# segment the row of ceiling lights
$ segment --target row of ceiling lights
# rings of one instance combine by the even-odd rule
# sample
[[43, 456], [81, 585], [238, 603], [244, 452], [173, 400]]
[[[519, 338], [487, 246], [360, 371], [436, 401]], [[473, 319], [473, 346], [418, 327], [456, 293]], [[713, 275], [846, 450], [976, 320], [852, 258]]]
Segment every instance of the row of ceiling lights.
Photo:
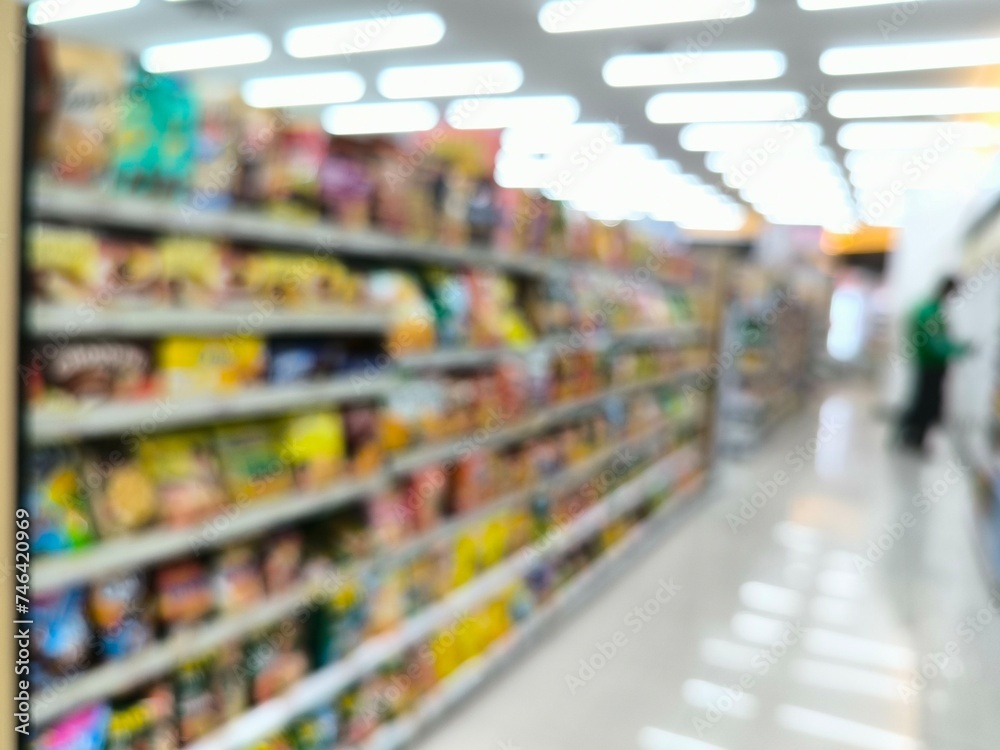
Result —
[[[696, 125], [682, 132], [681, 146], [706, 153], [706, 166], [763, 214], [776, 223], [814, 223], [844, 227], [856, 221], [850, 191], [830, 150], [821, 146], [822, 130], [813, 124], [810, 137], [791, 139], [778, 123], [802, 118], [810, 109], [809, 99], [795, 91], [657, 93], [647, 102], [646, 115], [655, 123], [733, 123], [711, 149], [692, 146]], [[387, 100], [473, 96], [450, 102], [445, 120], [455, 128], [516, 128], [543, 121], [551, 132], [566, 131], [579, 117], [579, 104], [570, 96], [504, 97], [522, 86], [524, 74], [517, 62], [499, 62], [387, 68], [377, 78], [377, 89]], [[252, 79], [243, 84], [243, 98], [254, 107], [272, 107], [340, 103], [323, 112], [323, 126], [334, 134], [431, 130], [440, 120], [439, 108], [427, 101], [350, 104], [365, 96], [365, 80], [354, 72], [340, 72]], [[604, 67], [604, 81], [615, 87], [670, 85], [775, 79], [786, 73], [787, 59], [779, 50], [647, 54], [613, 56]], [[696, 3], [664, 3], [651, 0], [557, 0], [547, 3], [538, 14], [542, 29], [555, 33], [740, 17], [754, 11], [754, 0], [702, 0]], [[285, 50], [294, 57], [316, 57], [434, 45], [446, 32], [445, 21], [433, 12], [293, 28], [284, 36]], [[820, 69], [831, 76], [999, 64], [1000, 40], [980, 40], [833, 48], [820, 55]], [[1000, 90], [985, 88], [838, 91], [827, 103], [831, 114], [841, 119], [946, 115], [1000, 111]], [[594, 214], [601, 194], [630, 192], [617, 189], [643, 176], [673, 193], [687, 192], [690, 205], [720, 209], [727, 225], [743, 221], [742, 208], [722, 193], [679, 171], [673, 162], [656, 161], [655, 153], [638, 159], [625, 159], [613, 176], [595, 168], [570, 202]], [[161, 72], [261, 62], [271, 56], [271, 40], [260, 33], [155, 46], [142, 53], [142, 64], [150, 71]], [[497, 176], [501, 184], [533, 186], [553, 185], [552, 175], [562, 173], [572, 150], [562, 148], [561, 161], [550, 154], [508, 154]], [[40, 0], [29, 7], [29, 20], [39, 23], [135, 6], [139, 0], [64, 0], [59, 5]], [[841, 129], [840, 145], [867, 138], [868, 148], [899, 148], [898, 134], [905, 133], [916, 143], [937, 123], [873, 123], [868, 131]], [[751, 122], [761, 123], [781, 145], [779, 158], [769, 153], [766, 165], [753, 163], [750, 145], [734, 146]], [[798, 0], [801, 8], [812, 10], [882, 4], [882, 0]], [[871, 179], [858, 186], [857, 159], [848, 161], [860, 200]], [[977, 145], [995, 145], [995, 134], [978, 131]], [[642, 213], [660, 218], [668, 212], [655, 207]], [[620, 161], [629, 147], [616, 143], [614, 152]], [[799, 194], [794, 208], [781, 195]]]

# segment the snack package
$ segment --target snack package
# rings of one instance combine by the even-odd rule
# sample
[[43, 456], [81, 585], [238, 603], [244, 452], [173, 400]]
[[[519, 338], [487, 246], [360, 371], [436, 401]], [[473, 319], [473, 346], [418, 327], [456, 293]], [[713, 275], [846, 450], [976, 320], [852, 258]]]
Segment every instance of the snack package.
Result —
[[305, 490], [314, 489], [329, 485], [346, 470], [346, 448], [343, 421], [338, 412], [318, 412], [293, 416], [284, 421], [281, 432], [281, 459], [290, 466], [296, 485]]
[[264, 340], [250, 336], [231, 336], [226, 339], [218, 339], [188, 336], [170, 336], [159, 341], [156, 346], [156, 361], [166, 395], [182, 399], [200, 395], [232, 393], [251, 386], [263, 380], [267, 365], [267, 348]]
[[363, 636], [368, 615], [367, 602], [364, 589], [360, 582], [354, 579], [349, 579], [336, 587], [313, 615], [310, 622], [310, 641], [316, 666], [320, 667], [333, 663], [342, 658], [359, 645]]
[[74, 712], [45, 728], [31, 746], [33, 750], [106, 750], [111, 707], [104, 702]]
[[146, 583], [141, 573], [134, 572], [99, 582], [91, 588], [89, 596], [89, 613], [96, 633], [98, 654], [110, 659], [119, 659], [136, 652], [152, 641], [153, 633]]
[[377, 271], [369, 275], [368, 288], [372, 304], [375, 308], [390, 311], [394, 317], [388, 333], [387, 350], [393, 356], [433, 349], [437, 342], [435, 312], [415, 277], [411, 275], [394, 271]]
[[140, 443], [138, 453], [144, 473], [153, 480], [156, 490], [156, 497], [161, 519], [170, 526], [189, 525], [212, 515], [222, 507], [226, 499], [223, 488], [221, 467], [215, 454], [210, 432], [186, 432], [182, 433], [152, 435]]
[[221, 647], [216, 654], [213, 664], [214, 674], [213, 684], [216, 694], [216, 701], [221, 717], [225, 721], [232, 720], [246, 711], [250, 704], [249, 682], [244, 662], [245, 653], [242, 644], [231, 642]]
[[256, 638], [248, 645], [246, 663], [250, 669], [250, 686], [253, 703], [260, 703], [271, 699], [285, 690], [303, 677], [309, 669], [309, 660], [302, 646], [302, 633], [298, 622], [290, 620], [266, 631]]
[[444, 503], [447, 490], [447, 478], [446, 465], [442, 464], [425, 465], [411, 476], [407, 485], [403, 506], [406, 512], [407, 525], [414, 531], [426, 531], [437, 525], [444, 510]]
[[368, 502], [369, 525], [372, 542], [376, 545], [377, 549], [386, 550], [399, 546], [404, 538], [406, 530], [406, 508], [402, 505], [403, 496], [400, 491], [392, 489], [378, 494]]
[[263, 576], [257, 556], [253, 548], [247, 545], [241, 545], [224, 550], [214, 560], [214, 579], [217, 608], [221, 613], [229, 613], [244, 610], [263, 599], [265, 594]]
[[174, 676], [174, 700], [178, 732], [182, 746], [190, 743], [209, 732], [219, 724], [221, 717], [216, 695], [213, 690], [213, 665], [211, 657], [204, 657], [182, 664]]
[[32, 677], [35, 688], [44, 688], [58, 678], [70, 677], [87, 668], [91, 655], [91, 632], [86, 615], [86, 591], [78, 587], [55, 594], [35, 596], [31, 604], [31, 618], [34, 624]]
[[101, 243], [94, 231], [53, 225], [35, 224], [26, 232], [27, 264], [30, 274], [32, 297], [38, 301], [58, 305], [75, 305], [89, 301], [95, 308], [99, 306], [109, 272], [109, 265], [101, 249]]
[[149, 525], [158, 519], [160, 510], [155, 484], [136, 454], [131, 452], [116, 441], [108, 442], [102, 441], [91, 444], [84, 450], [81, 465], [81, 478], [87, 490], [94, 519], [102, 537], [108, 538], [131, 532]]
[[346, 354], [341, 343], [336, 341], [315, 339], [292, 339], [280, 338], [269, 343], [268, 381], [275, 384], [282, 384], [331, 379], [345, 369]]
[[156, 598], [156, 605], [159, 618], [169, 630], [198, 622], [209, 615], [214, 609], [215, 602], [210, 573], [203, 563], [193, 560], [170, 564], [156, 570], [153, 576]]
[[226, 484], [230, 497], [239, 501], [256, 500], [289, 491], [293, 485], [291, 469], [281, 456], [276, 425], [271, 423], [249, 423], [216, 428], [215, 442], [221, 463]]
[[328, 750], [336, 746], [339, 733], [339, 724], [336, 712], [331, 708], [323, 708], [297, 721], [290, 727], [289, 732], [294, 750]]
[[366, 476], [375, 472], [382, 464], [380, 411], [376, 405], [358, 404], [344, 407], [343, 416], [348, 456], [354, 473], [360, 476]]
[[144, 344], [128, 342], [76, 342], [63, 345], [42, 371], [47, 399], [54, 401], [96, 400], [113, 399], [122, 400], [146, 398], [153, 394], [150, 349]]
[[120, 236], [101, 235], [100, 246], [102, 257], [108, 266], [108, 276], [104, 283], [110, 297], [111, 307], [122, 309], [147, 309], [165, 304], [167, 297], [167, 283], [161, 253], [156, 246], [144, 240]]
[[81, 548], [91, 543], [95, 537], [95, 529], [87, 508], [85, 489], [81, 481], [79, 470], [80, 462], [78, 453], [72, 449], [56, 447], [36, 449], [30, 452], [26, 504], [32, 519], [32, 550], [41, 553], [53, 553]]
[[225, 301], [227, 282], [221, 247], [211, 240], [180, 236], [167, 236], [160, 239], [158, 245], [162, 259], [169, 299], [174, 305], [208, 308], [214, 307]]
[[262, 550], [262, 569], [267, 592], [272, 595], [290, 589], [301, 576], [304, 553], [304, 538], [300, 531], [288, 531], [272, 536]]
[[174, 716], [173, 695], [168, 685], [158, 685], [133, 698], [124, 700], [116, 701], [109, 718], [107, 744], [105, 750], [173, 750], [179, 747], [179, 739], [173, 722]]
[[60, 37], [48, 45], [59, 90], [50, 130], [44, 146], [44, 161], [48, 162], [53, 177], [62, 182], [82, 184], [95, 184], [107, 173], [112, 156], [112, 137], [117, 109], [121, 107], [125, 96], [123, 74], [126, 64], [122, 53], [66, 41]]

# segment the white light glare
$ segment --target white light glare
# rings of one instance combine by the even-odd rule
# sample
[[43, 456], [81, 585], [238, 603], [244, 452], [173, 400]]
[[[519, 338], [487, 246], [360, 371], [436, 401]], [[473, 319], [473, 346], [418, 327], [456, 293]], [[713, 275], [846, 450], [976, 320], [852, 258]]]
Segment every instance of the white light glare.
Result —
[[455, 129], [501, 129], [510, 127], [529, 126], [542, 122], [552, 125], [570, 125], [578, 119], [580, 109], [578, 101], [573, 96], [557, 95], [553, 96], [538, 96], [459, 99], [451, 102], [446, 111], [446, 121]]
[[908, 44], [858, 46], [832, 48], [823, 52], [819, 62], [821, 70], [828, 75], [851, 75], [920, 70], [988, 66], [1000, 64], [1000, 38]]
[[[501, 135], [501, 145], [503, 150], [510, 154], [550, 154], [589, 149], [589, 153], [603, 152], [608, 146], [622, 143], [622, 130], [616, 123], [608, 123], [578, 123], [570, 125], [549, 126], [544, 123], [535, 123], [531, 125], [505, 129]], [[582, 158], [588, 158], [586, 153], [581, 153]]]
[[798, 4], [802, 9], [810, 11], [816, 11], [834, 9], [852, 8], [883, 5], [895, 3], [898, 0], [798, 0]]
[[646, 113], [649, 120], [655, 123], [664, 124], [703, 122], [747, 122], [796, 120], [804, 115], [807, 109], [807, 99], [799, 92], [781, 91], [747, 92], [731, 92], [661, 93], [651, 98], [646, 107]]
[[358, 101], [365, 93], [365, 83], [362, 77], [354, 72], [343, 71], [339, 72], [248, 79], [241, 87], [242, 98], [250, 106], [260, 108], [271, 108], [340, 103]]
[[128, 9], [137, 6], [140, 0], [37, 0], [29, 5], [27, 11], [27, 19], [30, 24], [40, 25]]
[[538, 19], [543, 30], [550, 33], [564, 33], [711, 20], [729, 20], [749, 15], [755, 9], [755, 0], [550, 0], [539, 11]]
[[922, 149], [940, 143], [942, 147], [977, 148], [994, 147], [1000, 144], [1000, 131], [986, 123], [969, 122], [911, 121], [907, 122], [873, 122], [851, 123], [840, 128], [837, 139], [841, 147], [850, 150], [907, 150]]
[[680, 145], [686, 150], [694, 152], [721, 151], [733, 152], [742, 151], [752, 147], [764, 147], [771, 138], [781, 150], [787, 143], [798, 142], [819, 146], [823, 139], [823, 129], [815, 123], [773, 122], [696, 123], [687, 125], [680, 131]]
[[638, 742], [641, 750], [724, 750], [718, 746], [711, 744], [683, 735], [677, 734], [653, 727], [644, 727], [639, 731]]
[[786, 72], [787, 62], [785, 55], [778, 51], [763, 50], [759, 51], [702, 53], [693, 56], [687, 53], [643, 54], [620, 55], [609, 59], [603, 69], [604, 80], [608, 85], [616, 87], [694, 84], [703, 83], [776, 79]]
[[430, 102], [414, 101], [406, 102], [335, 105], [326, 109], [321, 116], [324, 129], [331, 134], [339, 135], [416, 132], [433, 129], [440, 119], [438, 109]]
[[271, 43], [268, 37], [262, 34], [254, 33], [154, 46], [142, 51], [141, 60], [143, 68], [152, 73], [165, 73], [177, 71], [232, 66], [261, 62], [269, 58], [271, 51]]
[[347, 55], [395, 49], [428, 46], [438, 43], [444, 36], [446, 28], [444, 20], [438, 15], [433, 13], [414, 14], [313, 25], [292, 28], [285, 34], [284, 45], [286, 52], [293, 57], [302, 58], [336, 55]]
[[497, 62], [469, 63], [388, 68], [379, 74], [377, 84], [379, 92], [388, 99], [400, 99], [495, 95], [510, 93], [520, 88], [524, 79], [522, 68], [516, 62], [501, 61]]
[[1000, 88], [982, 87], [962, 88], [903, 89], [875, 90], [849, 90], [835, 93], [828, 104], [831, 115], [842, 119], [948, 115], [978, 113], [1000, 112]]
[[842, 744], [850, 745], [868, 750], [920, 750], [920, 743], [911, 738], [837, 716], [795, 706], [784, 705], [777, 707], [776, 718], [778, 724], [792, 731]]

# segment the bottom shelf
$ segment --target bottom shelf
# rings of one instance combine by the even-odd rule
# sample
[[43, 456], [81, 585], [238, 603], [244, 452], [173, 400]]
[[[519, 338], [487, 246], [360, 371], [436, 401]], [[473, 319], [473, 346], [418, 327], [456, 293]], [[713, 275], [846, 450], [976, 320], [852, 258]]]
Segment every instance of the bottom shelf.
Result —
[[[511, 663], [513, 657], [530, 648], [547, 628], [596, 594], [602, 586], [625, 571], [635, 558], [657, 540], [657, 533], [680, 519], [680, 513], [704, 485], [705, 474], [701, 473], [676, 492], [645, 521], [592, 565], [576, 576], [531, 618], [496, 642], [481, 654], [467, 661], [425, 697], [414, 711], [381, 728], [357, 750], [399, 750], [416, 740], [444, 715], [472, 696], [474, 692]], [[343, 746], [340, 750], [356, 750]]]

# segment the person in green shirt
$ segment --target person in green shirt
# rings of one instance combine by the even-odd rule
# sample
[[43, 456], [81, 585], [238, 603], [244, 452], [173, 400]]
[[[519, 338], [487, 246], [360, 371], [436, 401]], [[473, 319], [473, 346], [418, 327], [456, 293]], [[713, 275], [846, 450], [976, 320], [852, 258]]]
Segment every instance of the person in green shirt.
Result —
[[916, 310], [909, 325], [907, 336], [916, 363], [916, 376], [911, 403], [903, 415], [900, 425], [899, 437], [903, 447], [922, 452], [927, 433], [932, 426], [940, 422], [943, 410], [943, 392], [949, 361], [969, 353], [970, 346], [953, 341], [949, 336], [945, 303], [956, 291], [959, 285], [955, 277], [947, 277], [941, 282], [936, 296], [920, 305]]

